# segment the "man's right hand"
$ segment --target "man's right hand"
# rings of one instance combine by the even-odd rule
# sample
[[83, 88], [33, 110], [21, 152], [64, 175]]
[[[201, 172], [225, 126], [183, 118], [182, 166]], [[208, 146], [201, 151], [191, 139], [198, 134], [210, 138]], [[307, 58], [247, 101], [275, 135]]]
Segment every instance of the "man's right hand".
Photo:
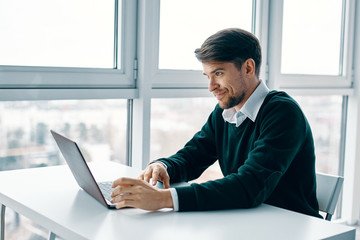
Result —
[[152, 178], [152, 183], [151, 183], [154, 187], [156, 185], [157, 181], [159, 181], [163, 183], [165, 189], [170, 187], [170, 178], [167, 172], [167, 170], [163, 164], [158, 162], [154, 162], [147, 166], [147, 167], [139, 177], [139, 179], [143, 180], [150, 183], [150, 178], [151, 180]]

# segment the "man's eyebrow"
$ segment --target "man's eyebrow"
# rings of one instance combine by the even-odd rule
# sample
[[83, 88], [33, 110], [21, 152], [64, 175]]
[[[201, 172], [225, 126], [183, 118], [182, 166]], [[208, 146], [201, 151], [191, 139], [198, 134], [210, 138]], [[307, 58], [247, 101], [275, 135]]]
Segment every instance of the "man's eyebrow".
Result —
[[[220, 70], [224, 70], [224, 68], [220, 67], [218, 68], [217, 68], [210, 72], [210, 74], [214, 74], [216, 72]], [[207, 75], [207, 74], [203, 72], [203, 75]]]

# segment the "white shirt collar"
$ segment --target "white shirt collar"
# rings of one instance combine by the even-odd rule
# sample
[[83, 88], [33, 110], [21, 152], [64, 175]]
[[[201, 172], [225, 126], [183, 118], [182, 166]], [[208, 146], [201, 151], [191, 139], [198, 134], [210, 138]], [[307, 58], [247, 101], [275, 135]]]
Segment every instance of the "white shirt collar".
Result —
[[260, 81], [260, 83], [243, 106], [237, 113], [235, 109], [236, 108], [224, 109], [222, 115], [224, 119], [224, 120], [230, 123], [236, 124], [236, 128], [237, 127], [247, 118], [248, 118], [254, 122], [256, 119], [258, 113], [263, 102], [265, 98], [269, 92], [270, 91], [264, 82], [265, 81]]

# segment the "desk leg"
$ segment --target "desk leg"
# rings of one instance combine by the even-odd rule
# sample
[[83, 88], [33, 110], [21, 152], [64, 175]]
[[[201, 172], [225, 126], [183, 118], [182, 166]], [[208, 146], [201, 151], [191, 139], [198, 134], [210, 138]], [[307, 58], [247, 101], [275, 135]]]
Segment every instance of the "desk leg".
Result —
[[5, 238], [5, 214], [6, 206], [2, 204], [1, 205], [1, 213], [0, 228], [0, 240], [4, 240]]
[[51, 240], [55, 240], [56, 238], [56, 234], [55, 234], [52, 232], [49, 233], [49, 238], [47, 239]]

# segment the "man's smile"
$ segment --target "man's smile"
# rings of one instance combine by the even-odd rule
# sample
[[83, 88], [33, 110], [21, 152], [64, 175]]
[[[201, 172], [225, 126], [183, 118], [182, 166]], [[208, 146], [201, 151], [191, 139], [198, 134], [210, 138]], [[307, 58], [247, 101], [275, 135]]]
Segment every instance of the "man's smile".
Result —
[[226, 93], [225, 89], [224, 91], [217, 92], [213, 92], [214, 96], [219, 100], [223, 98]]

